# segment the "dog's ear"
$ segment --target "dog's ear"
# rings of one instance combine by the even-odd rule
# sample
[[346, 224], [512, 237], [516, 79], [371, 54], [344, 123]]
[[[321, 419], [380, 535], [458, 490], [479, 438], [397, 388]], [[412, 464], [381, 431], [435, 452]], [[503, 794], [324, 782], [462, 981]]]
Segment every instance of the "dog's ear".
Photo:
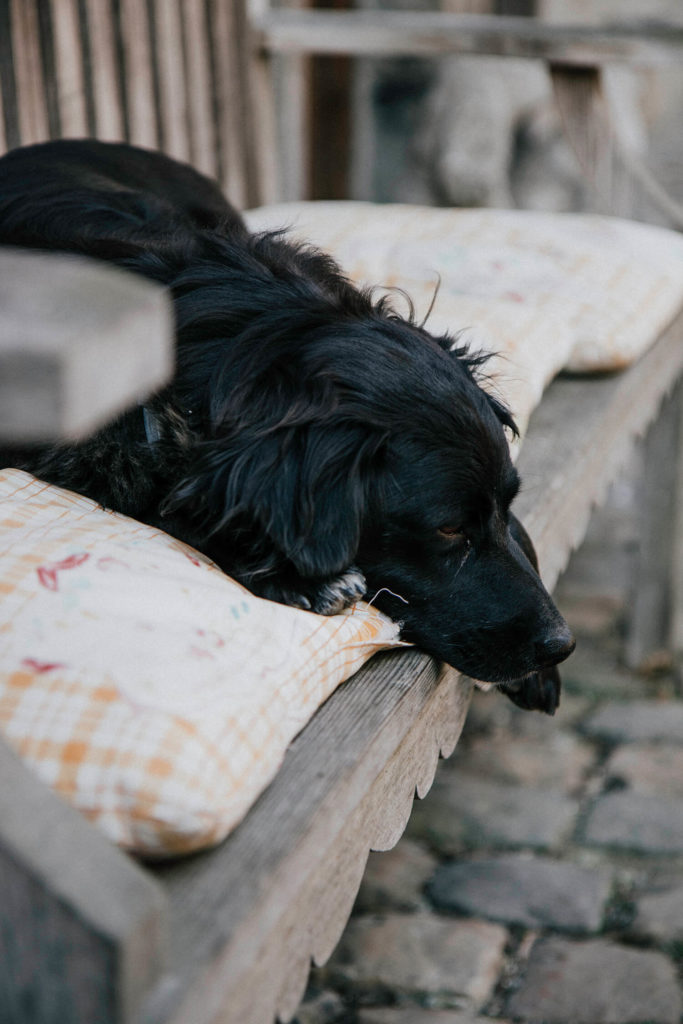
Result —
[[384, 442], [381, 436], [353, 424], [321, 425], [315, 424], [249, 434], [243, 432], [233, 438], [204, 443], [195, 471], [175, 490], [167, 506], [175, 511], [188, 504], [211, 525], [211, 533], [240, 527], [245, 521], [257, 526], [304, 577], [328, 577], [344, 570], [354, 561], [371, 496], [378, 493]]

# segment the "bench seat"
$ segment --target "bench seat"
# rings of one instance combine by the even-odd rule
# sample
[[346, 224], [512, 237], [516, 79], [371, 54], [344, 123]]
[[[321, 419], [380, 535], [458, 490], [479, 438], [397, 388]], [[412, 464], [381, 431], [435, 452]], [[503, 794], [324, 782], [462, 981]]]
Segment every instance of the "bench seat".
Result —
[[[34, 1007], [61, 1007], [59, 1017], [37, 1014], [16, 1019], [192, 1024], [268, 1024], [276, 1013], [285, 1021], [297, 1011], [311, 960], [321, 964], [331, 952], [350, 912], [369, 849], [390, 849], [404, 830], [414, 795], [426, 796], [440, 755], [448, 755], [455, 747], [468, 707], [472, 683], [414, 649], [379, 654], [332, 695], [290, 746], [278, 775], [230, 837], [214, 850], [172, 862], [143, 866], [120, 852], [38, 781], [3, 745], [0, 750], [4, 786], [0, 788], [0, 871], [2, 893], [12, 893], [4, 915], [13, 925], [15, 939], [3, 962], [19, 970], [22, 983], [13, 993], [19, 1009], [29, 990]], [[533, 416], [518, 463], [526, 486], [518, 501], [519, 513], [535, 541], [544, 578], [551, 587], [584, 533], [589, 516], [683, 371], [683, 313], [644, 356], [627, 371], [595, 377], [565, 376], [554, 381]]]

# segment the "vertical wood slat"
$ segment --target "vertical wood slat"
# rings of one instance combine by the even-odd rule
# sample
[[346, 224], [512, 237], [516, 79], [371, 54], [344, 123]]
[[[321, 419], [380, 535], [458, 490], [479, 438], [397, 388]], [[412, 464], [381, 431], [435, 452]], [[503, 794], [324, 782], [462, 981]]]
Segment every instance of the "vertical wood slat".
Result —
[[[0, 74], [0, 155], [9, 148], [5, 123], [5, 117], [4, 108], [5, 106], [4, 85], [2, 77]], [[2, 60], [2, 54], [0, 54], [0, 63]]]
[[13, 68], [12, 46], [10, 24], [10, 13], [9, 0], [0, 0], [0, 153], [18, 144], [18, 132], [15, 87]]
[[183, 27], [180, 8], [177, 0], [153, 0], [152, 8], [154, 23], [153, 29], [159, 82], [159, 106], [161, 146], [166, 153], [178, 159], [190, 160], [190, 152], [187, 125], [187, 106], [185, 68], [182, 37]]
[[[681, 489], [677, 475], [680, 459], [678, 446], [681, 432], [680, 422], [683, 388], [679, 382], [674, 392], [664, 402], [660, 413], [645, 438], [642, 476], [640, 482], [640, 543], [633, 583], [629, 626], [625, 646], [625, 660], [630, 667], [637, 669], [658, 664], [660, 660], [676, 654], [681, 641], [678, 603], [680, 599], [681, 586], [676, 574], [680, 566], [676, 554], [681, 552], [677, 532], [681, 511], [676, 502]], [[662, 473], [661, 466], [669, 466], [669, 471]]]
[[671, 604], [669, 622], [668, 646], [673, 655], [678, 679], [679, 690], [683, 692], [683, 600], [683, 385], [680, 381], [674, 391], [672, 400], [675, 405], [677, 413], [677, 427], [673, 442], [673, 450], [670, 455], [671, 466], [673, 512], [670, 574], [671, 580]]
[[88, 134], [88, 118], [85, 91], [84, 57], [80, 32], [78, 0], [48, 0], [48, 7], [51, 17], [54, 71], [55, 80], [54, 85], [59, 121], [59, 134], [64, 137], [80, 137]]
[[264, 61], [260, 73], [254, 71], [249, 25], [244, 0], [0, 0], [0, 151], [54, 137], [80, 137], [90, 135], [106, 140], [121, 140], [162, 150], [219, 180], [236, 206], [256, 205], [265, 195], [274, 198], [277, 175], [272, 83]]
[[49, 124], [41, 55], [38, 13], [36, 0], [10, 0], [11, 39], [17, 100], [18, 132], [22, 145], [49, 139]]
[[211, 67], [209, 41], [210, 28], [205, 0], [183, 0], [181, 9], [185, 42], [185, 54], [186, 62], [189, 142], [191, 161], [197, 169], [212, 177], [217, 176], [216, 144], [213, 117]]
[[218, 180], [231, 201], [241, 207], [248, 205], [246, 183], [246, 167], [241, 125], [242, 95], [243, 84], [238, 76], [237, 49], [238, 43], [235, 22], [234, 7], [230, 0], [208, 0], [208, 16], [210, 25], [209, 40], [213, 90], [212, 101], [216, 134], [216, 159]]
[[279, 199], [280, 170], [277, 132], [276, 87], [273, 56], [264, 49], [257, 50], [253, 37], [250, 22], [259, 19], [268, 9], [270, 0], [233, 0], [238, 38], [242, 43], [238, 56], [237, 73], [243, 85], [245, 102], [241, 112], [242, 132], [242, 141], [247, 171], [247, 186], [250, 190], [249, 204], [253, 206]]
[[85, 0], [85, 6], [90, 47], [92, 86], [95, 117], [95, 131], [98, 138], [112, 141], [126, 139], [125, 122], [116, 46], [116, 29], [111, 0]]
[[599, 66], [554, 64], [549, 66], [556, 103], [562, 120], [563, 133], [575, 155], [583, 176], [592, 187], [600, 212], [632, 217], [634, 200], [632, 176], [627, 172], [621, 160], [607, 102], [604, 93], [602, 71]]
[[119, 0], [122, 59], [121, 73], [128, 114], [128, 142], [148, 148], [157, 148], [159, 144], [158, 116], [155, 90], [153, 53], [147, 4], [140, 0]]

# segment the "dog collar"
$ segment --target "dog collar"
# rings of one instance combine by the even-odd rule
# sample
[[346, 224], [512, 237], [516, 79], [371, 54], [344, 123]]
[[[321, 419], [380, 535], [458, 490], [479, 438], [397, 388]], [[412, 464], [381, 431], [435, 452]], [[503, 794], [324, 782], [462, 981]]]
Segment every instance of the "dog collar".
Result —
[[142, 409], [144, 430], [147, 441], [151, 444], [158, 442], [162, 436], [161, 422], [158, 416], [147, 406], [143, 406]]

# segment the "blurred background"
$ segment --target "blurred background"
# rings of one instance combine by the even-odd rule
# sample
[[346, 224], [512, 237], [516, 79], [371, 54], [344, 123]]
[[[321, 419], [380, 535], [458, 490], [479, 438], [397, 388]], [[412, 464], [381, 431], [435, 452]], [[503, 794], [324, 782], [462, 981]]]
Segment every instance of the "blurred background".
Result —
[[[463, 206], [505, 206], [556, 211], [591, 209], [597, 204], [564, 138], [548, 71], [542, 62], [475, 57], [360, 59], [316, 58], [311, 62], [310, 163], [303, 189], [316, 199], [350, 198]], [[680, 198], [683, 187], [681, 164], [683, 104], [683, 61], [650, 68], [611, 67], [605, 71], [605, 90], [615, 126], [624, 145], [638, 157], [647, 157], [649, 168], [662, 185]], [[428, 0], [386, 4], [381, 0], [360, 0], [357, 7], [415, 10], [445, 10], [457, 13], [532, 16], [552, 24], [598, 25], [631, 17], [645, 20], [681, 14], [680, 0], [444, 0], [440, 6]], [[641, 200], [637, 212], [643, 219], [658, 220], [662, 216]], [[348, 6], [341, 0], [327, 0], [315, 6]]]

